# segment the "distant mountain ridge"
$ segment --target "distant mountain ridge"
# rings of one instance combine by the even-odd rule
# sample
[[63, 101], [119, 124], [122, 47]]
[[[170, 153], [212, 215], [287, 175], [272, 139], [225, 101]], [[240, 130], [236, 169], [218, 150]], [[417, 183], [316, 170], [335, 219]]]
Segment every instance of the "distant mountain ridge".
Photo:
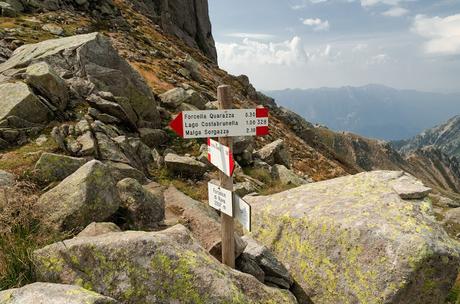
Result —
[[422, 148], [433, 146], [449, 156], [454, 157], [458, 160], [460, 160], [460, 115], [457, 115], [446, 122], [424, 131], [420, 134], [410, 139], [391, 143], [392, 145], [402, 153], [407, 154]]
[[[401, 170], [409, 173], [422, 180], [425, 184], [441, 194], [460, 202], [460, 165], [456, 158], [450, 157], [433, 146], [415, 150], [407, 154], [399, 153], [390, 143], [380, 140], [371, 139], [348, 132], [335, 132], [325, 127], [312, 125], [307, 122], [299, 123], [302, 119], [291, 113], [284, 122], [292, 128], [302, 140], [328, 158], [342, 165], [348, 173], [354, 174], [360, 172], [378, 170]], [[280, 108], [284, 111], [290, 111]]]
[[447, 94], [423, 92], [412, 90], [399, 90], [380, 85], [372, 84], [360, 87], [323, 88], [315, 89], [290, 89], [274, 91], [265, 91], [264, 93], [274, 98], [278, 104], [288, 108], [299, 114], [309, 121], [327, 126], [335, 131], [348, 131], [368, 137], [386, 140], [398, 140], [410, 138], [430, 127], [446, 120], [456, 114], [460, 114], [460, 94]]

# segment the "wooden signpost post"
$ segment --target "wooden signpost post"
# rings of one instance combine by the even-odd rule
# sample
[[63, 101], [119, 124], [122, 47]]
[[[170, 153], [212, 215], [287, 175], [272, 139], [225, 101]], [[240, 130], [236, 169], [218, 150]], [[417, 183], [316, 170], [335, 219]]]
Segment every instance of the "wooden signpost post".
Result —
[[[221, 212], [222, 246], [222, 263], [223, 263], [235, 269], [234, 226], [233, 217]], [[218, 100], [219, 109], [232, 109], [232, 100], [229, 86], [219, 86], [217, 94]], [[229, 176], [222, 172], [219, 172], [219, 178], [221, 187], [225, 189], [233, 192], [233, 177]], [[232, 150], [233, 141], [232, 137], [219, 137], [219, 143], [227, 147]]]
[[[217, 93], [219, 110], [195, 111], [183, 111], [170, 124], [171, 128], [180, 136], [184, 138], [208, 138], [208, 160], [220, 170], [219, 174], [220, 186], [208, 183], [209, 205], [221, 212], [222, 248], [222, 263], [235, 268], [234, 217], [248, 230], [251, 230], [251, 207], [233, 192], [233, 175], [234, 162], [232, 152], [233, 136], [263, 136], [269, 134], [268, 121], [268, 109], [264, 108], [248, 109], [232, 109], [232, 99], [229, 86], [223, 85], [218, 87]], [[218, 142], [214, 141], [210, 137], [218, 137]]]

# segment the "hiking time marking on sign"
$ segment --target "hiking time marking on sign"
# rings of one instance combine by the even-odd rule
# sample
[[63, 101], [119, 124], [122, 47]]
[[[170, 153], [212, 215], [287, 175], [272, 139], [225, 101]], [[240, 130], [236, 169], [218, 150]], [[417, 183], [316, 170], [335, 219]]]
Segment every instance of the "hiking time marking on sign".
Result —
[[268, 108], [257, 108], [255, 109], [239, 109], [217, 110], [187, 111], [182, 112], [171, 122], [170, 127], [180, 136], [184, 138], [230, 137], [241, 136], [263, 136], [269, 134], [268, 121]]
[[233, 208], [234, 218], [235, 218], [240, 222], [244, 229], [245, 229], [250, 232], [251, 230], [251, 206], [241, 198], [237, 195], [234, 192], [233, 201]]
[[233, 217], [232, 198], [232, 191], [227, 190], [210, 182], [209, 181], [208, 186], [209, 205], [214, 208], [226, 214], [231, 217]]
[[208, 159], [210, 163], [217, 167], [217, 168], [228, 176], [232, 176], [234, 169], [234, 163], [232, 151], [231, 152], [230, 148], [212, 139], [208, 138]]

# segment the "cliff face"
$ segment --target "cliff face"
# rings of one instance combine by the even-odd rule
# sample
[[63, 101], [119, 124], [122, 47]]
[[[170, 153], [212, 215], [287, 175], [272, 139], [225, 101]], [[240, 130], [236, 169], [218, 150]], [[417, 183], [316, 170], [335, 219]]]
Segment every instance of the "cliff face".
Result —
[[127, 1], [109, 0], [46, 0], [42, 1], [26, 0], [7, 0], [16, 5], [18, 9], [28, 12], [51, 11], [55, 11], [63, 9], [71, 9], [89, 12], [94, 18], [106, 19], [104, 22], [108, 19], [117, 26], [121, 24], [112, 21], [119, 19], [121, 12], [118, 5], [123, 2], [133, 7], [136, 11], [149, 18], [158, 25], [168, 34], [175, 36], [184, 42], [189, 46], [198, 48], [210, 59], [217, 64], [217, 54], [211, 29], [211, 23], [209, 17], [207, 0], [194, 0], [190, 1], [174, 0], [131, 0]]
[[217, 54], [212, 33], [208, 9], [208, 0], [202, 0], [185, 1], [177, 0], [131, 0], [132, 4], [135, 9], [141, 13], [150, 17], [154, 21], [161, 26], [164, 31], [177, 37], [183, 41], [189, 46], [198, 48], [204, 52], [214, 63], [217, 63]]

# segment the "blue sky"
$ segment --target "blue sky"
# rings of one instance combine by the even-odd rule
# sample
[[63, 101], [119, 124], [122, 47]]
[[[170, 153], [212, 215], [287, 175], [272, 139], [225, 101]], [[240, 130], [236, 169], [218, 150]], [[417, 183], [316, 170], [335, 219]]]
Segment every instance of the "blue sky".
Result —
[[210, 14], [221, 67], [233, 74], [247, 74], [258, 90], [294, 88], [336, 87], [350, 85], [356, 86], [374, 83], [405, 89], [415, 89], [427, 91], [460, 92], [460, 0], [236, 0], [209, 0]]

